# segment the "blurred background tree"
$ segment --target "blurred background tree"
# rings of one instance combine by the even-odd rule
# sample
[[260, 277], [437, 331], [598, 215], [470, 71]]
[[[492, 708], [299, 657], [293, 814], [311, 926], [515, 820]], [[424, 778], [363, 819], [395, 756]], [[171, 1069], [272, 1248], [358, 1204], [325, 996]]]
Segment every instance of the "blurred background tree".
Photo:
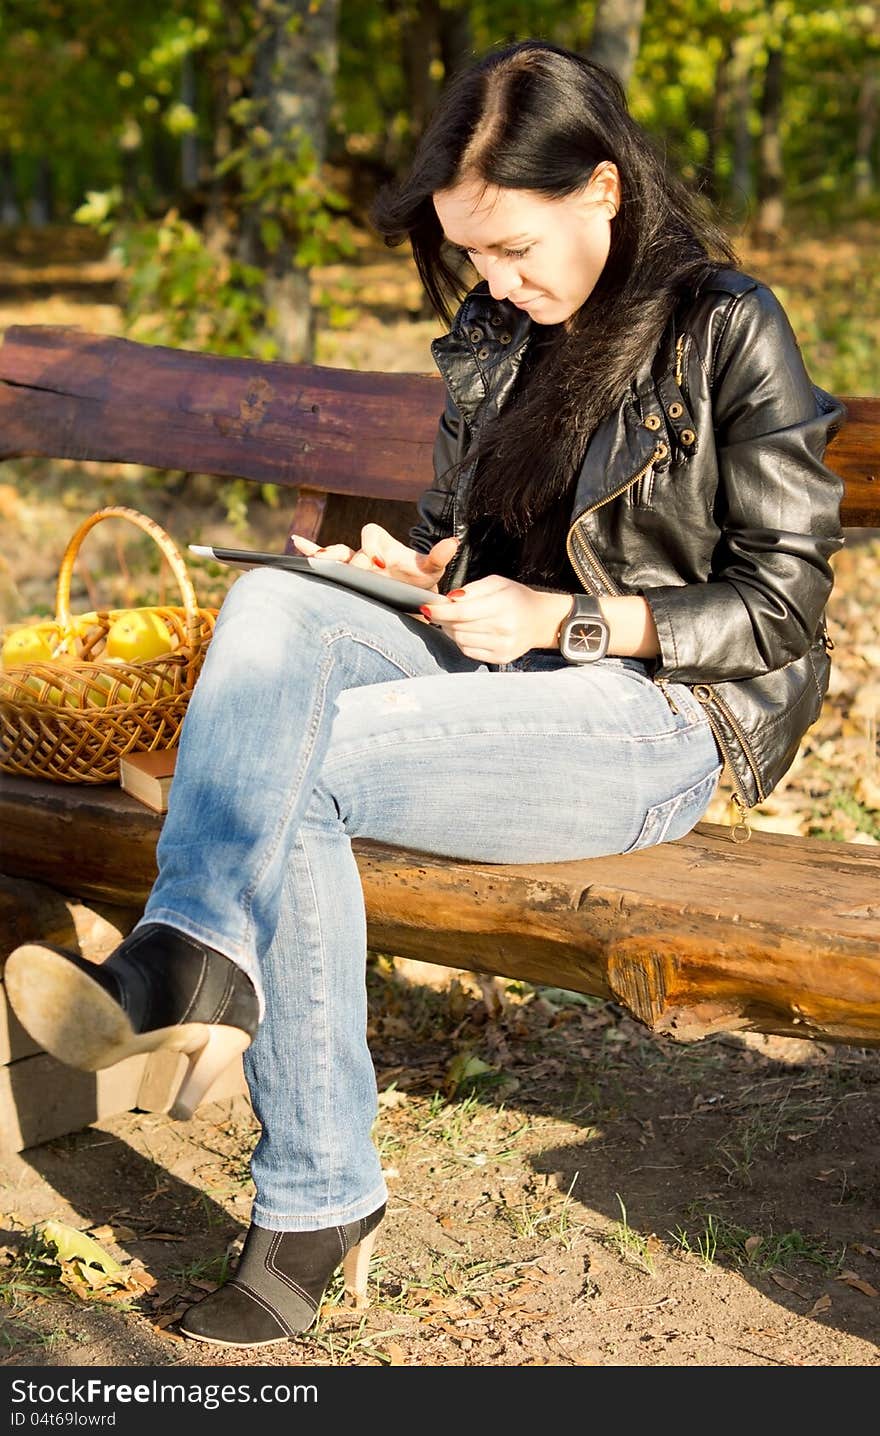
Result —
[[5, 226], [58, 224], [75, 217], [103, 231], [124, 265], [126, 326], [135, 337], [268, 357], [308, 359], [315, 349], [308, 274], [317, 266], [350, 256], [376, 186], [406, 164], [449, 75], [496, 43], [533, 36], [551, 40], [600, 59], [622, 76], [635, 117], [661, 140], [670, 158], [720, 209], [731, 229], [772, 246], [782, 234], [877, 214], [880, 4], [822, 0], [398, 0], [158, 0], [146, 7], [126, 0], [3, 0], [0, 21], [0, 219]]

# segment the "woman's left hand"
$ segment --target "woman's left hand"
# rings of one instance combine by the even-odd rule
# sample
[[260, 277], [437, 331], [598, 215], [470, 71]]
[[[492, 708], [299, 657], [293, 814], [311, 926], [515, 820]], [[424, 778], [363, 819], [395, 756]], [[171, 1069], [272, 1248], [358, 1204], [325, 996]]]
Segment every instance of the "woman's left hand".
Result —
[[559, 621], [570, 604], [570, 598], [562, 594], [534, 590], [509, 578], [490, 574], [446, 595], [438, 595], [422, 608], [422, 613], [451, 637], [465, 655], [479, 661], [491, 663], [508, 663], [521, 656], [532, 648], [552, 646]]

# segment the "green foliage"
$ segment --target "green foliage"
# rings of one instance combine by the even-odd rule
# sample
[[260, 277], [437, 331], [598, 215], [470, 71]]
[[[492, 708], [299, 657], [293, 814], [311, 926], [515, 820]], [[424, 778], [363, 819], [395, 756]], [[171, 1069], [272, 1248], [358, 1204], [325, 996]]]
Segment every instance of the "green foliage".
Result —
[[[338, 215], [348, 206], [345, 197], [329, 184], [319, 166], [313, 142], [300, 126], [292, 126], [284, 136], [282, 144], [272, 146], [270, 133], [257, 123], [247, 133], [244, 141], [216, 166], [217, 177], [237, 173], [241, 188], [239, 201], [244, 209], [252, 209], [260, 215], [260, 236], [267, 254], [276, 254], [283, 244], [291, 250], [293, 262], [303, 269], [321, 265], [355, 253], [350, 226]], [[250, 102], [243, 102], [232, 110], [233, 117], [248, 117], [251, 112]]]
[[211, 250], [202, 232], [172, 209], [158, 221], [120, 219], [113, 223], [115, 193], [90, 193], [86, 204], [77, 211], [76, 218], [112, 233], [112, 253], [120, 260], [126, 276], [123, 305], [126, 332], [137, 340], [236, 355], [246, 354], [265, 359], [277, 358], [277, 345], [266, 330], [266, 307], [263, 271]]
[[[265, 232], [275, 245], [292, 221], [300, 233], [334, 204], [329, 192], [318, 198], [306, 157], [285, 146], [282, 155], [259, 154], [258, 115], [241, 113], [259, 39], [272, 7], [254, 0], [233, 7], [218, 0], [161, 0], [157, 5], [135, 6], [120, 0], [5, 0], [0, 25], [0, 59], [5, 81], [0, 98], [0, 149], [12, 155], [19, 189], [27, 190], [39, 157], [50, 159], [59, 207], [68, 213], [86, 192], [124, 183], [148, 206], [176, 204], [177, 145], [185, 135], [197, 135], [208, 155], [223, 158], [218, 134], [230, 125], [244, 193], [263, 195], [274, 222]], [[833, 6], [819, 0], [660, 0], [646, 7], [636, 68], [628, 91], [632, 111], [697, 180], [714, 154], [714, 180], [729, 201], [736, 106], [729, 83], [726, 102], [714, 109], [719, 70], [726, 60], [745, 70], [746, 123], [753, 142], [760, 131], [759, 103], [768, 49], [775, 43], [784, 47], [782, 138], [787, 187], [792, 196], [810, 196], [827, 214], [846, 202], [854, 180], [861, 79], [880, 57], [876, 5], [844, 0]], [[467, 30], [460, 54], [478, 53], [507, 40], [538, 36], [588, 52], [596, 4], [545, 0], [438, 0], [433, 34], [416, 0], [382, 0], [374, 6], [340, 5], [339, 69], [333, 118], [337, 152], [397, 166], [416, 140], [410, 79], [413, 67], [424, 65], [435, 97], [448, 77], [449, 55], [438, 37], [453, 18]], [[182, 66], [195, 57], [196, 96], [181, 94]], [[300, 34], [303, 18], [294, 14], [287, 30]]]
[[[429, 111], [457, 62], [507, 41], [539, 36], [588, 53], [596, 8], [592, 0], [440, 0], [427, 10], [415, 0], [383, 0], [368, 6], [339, 4], [339, 67], [330, 124], [331, 171], [321, 162], [307, 130], [293, 123], [281, 135], [269, 121], [269, 102], [255, 81], [261, 44], [278, 15], [277, 0], [171, 0], [135, 7], [122, 0], [5, 0], [0, 17], [0, 154], [8, 156], [21, 208], [49, 164], [58, 216], [70, 214], [110, 236], [127, 269], [126, 322], [139, 338], [277, 358], [261, 270], [314, 269], [354, 253], [339, 172], [365, 166], [371, 186], [405, 164], [418, 137], [419, 103]], [[862, 82], [880, 63], [876, 5], [849, 0], [677, 0], [658, 0], [647, 7], [628, 97], [632, 113], [690, 182], [706, 190], [737, 228], [755, 212], [763, 80], [771, 46], [783, 47], [784, 65], [781, 138], [786, 204], [804, 230], [880, 215], [871, 158], [857, 155]], [[853, 323], [843, 296], [799, 315], [801, 283], [791, 287], [792, 317], [808, 351], [818, 356], [817, 381], [841, 392], [876, 391], [877, 349], [867, 302]], [[285, 0], [289, 35], [307, 34], [308, 19]], [[200, 163], [196, 191], [183, 186], [181, 154]], [[329, 323], [344, 326], [351, 313], [336, 301]], [[737, 122], [749, 153], [736, 162]], [[328, 55], [314, 53], [309, 62], [326, 72]], [[874, 175], [880, 167], [875, 135], [872, 152]], [[210, 210], [211, 239], [202, 232]]]

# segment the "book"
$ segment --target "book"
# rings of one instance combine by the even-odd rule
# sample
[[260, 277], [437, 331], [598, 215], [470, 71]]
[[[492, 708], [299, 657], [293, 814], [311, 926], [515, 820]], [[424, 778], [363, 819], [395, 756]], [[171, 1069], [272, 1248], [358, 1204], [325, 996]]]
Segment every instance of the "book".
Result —
[[121, 788], [131, 796], [157, 812], [167, 811], [169, 791], [173, 775], [177, 749], [157, 749], [149, 752], [132, 752], [119, 757], [119, 779]]

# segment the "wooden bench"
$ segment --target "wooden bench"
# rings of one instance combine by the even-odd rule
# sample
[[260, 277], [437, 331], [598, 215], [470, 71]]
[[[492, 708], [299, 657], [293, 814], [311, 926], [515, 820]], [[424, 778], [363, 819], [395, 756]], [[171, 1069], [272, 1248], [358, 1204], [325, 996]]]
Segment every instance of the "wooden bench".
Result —
[[[622, 857], [527, 867], [458, 862], [363, 840], [354, 843], [366, 897], [370, 946], [377, 951], [611, 998], [649, 1028], [688, 1041], [718, 1030], [749, 1030], [861, 1045], [880, 1044], [880, 849], [756, 832], [747, 844], [734, 844], [724, 826], [704, 823], [683, 840]], [[405, 540], [416, 513], [415, 500], [431, 479], [431, 452], [443, 395], [440, 378], [269, 363], [149, 346], [68, 329], [11, 327], [0, 350], [0, 458], [35, 456], [136, 464], [272, 483], [296, 490], [290, 530], [326, 542], [355, 540], [363, 523], [376, 519]], [[2, 958], [17, 942], [46, 933], [48, 902], [58, 941], [66, 931], [87, 952], [93, 930], [134, 922], [155, 875], [155, 844], [162, 820], [114, 787], [58, 784], [3, 774], [0, 780]], [[845, 397], [850, 419], [829, 449], [829, 460], [846, 481], [843, 523], [851, 529], [880, 527], [880, 400]], [[114, 1111], [132, 1108], [150, 1071], [123, 1075]], [[22, 1036], [2, 1046], [0, 1056], [13, 1076]]]

